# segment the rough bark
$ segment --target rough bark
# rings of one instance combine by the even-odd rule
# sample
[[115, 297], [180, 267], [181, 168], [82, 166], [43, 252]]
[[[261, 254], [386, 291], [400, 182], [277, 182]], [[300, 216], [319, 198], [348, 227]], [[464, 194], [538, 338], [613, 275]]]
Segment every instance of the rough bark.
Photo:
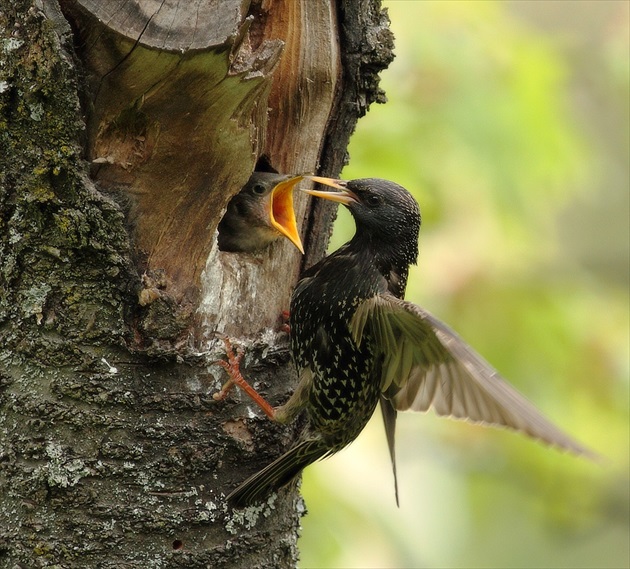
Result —
[[[0, 567], [294, 567], [299, 517], [305, 511], [295, 487], [279, 493], [262, 506], [234, 513], [221, 501], [226, 492], [289, 445], [298, 427], [282, 428], [252, 413], [239, 393], [219, 404], [211, 397], [223, 378], [212, 362], [222, 356], [211, 341], [215, 331], [227, 333], [248, 347], [244, 373], [275, 403], [285, 400], [294, 380], [285, 335], [275, 332], [279, 312], [286, 307], [302, 261], [289, 244], [280, 243], [258, 256], [218, 253], [214, 232], [226, 202], [238, 191], [255, 165], [284, 172], [318, 171], [335, 176], [344, 163], [346, 144], [357, 118], [379, 94], [376, 74], [392, 57], [386, 22], [375, 1], [342, 2], [338, 11], [332, 2], [247, 2], [63, 1], [63, 14], [55, 3], [27, 0], [0, 0], [0, 525]], [[332, 217], [330, 210], [308, 209], [306, 199], [298, 202], [311, 263], [323, 254]]]

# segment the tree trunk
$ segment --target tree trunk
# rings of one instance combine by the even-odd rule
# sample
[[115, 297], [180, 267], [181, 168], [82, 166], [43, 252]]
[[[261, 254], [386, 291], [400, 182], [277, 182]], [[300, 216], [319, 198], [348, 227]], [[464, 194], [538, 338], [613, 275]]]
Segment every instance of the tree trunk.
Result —
[[312, 205], [296, 194], [296, 206], [307, 250], [304, 261], [288, 242], [277, 243], [261, 254], [239, 255], [217, 251], [215, 230], [225, 206], [256, 167], [286, 173], [316, 172], [337, 176], [345, 160], [347, 142], [357, 120], [374, 100], [382, 99], [376, 74], [391, 60], [391, 37], [377, 0], [246, 2], [239, 0], [199, 0], [188, 2], [137, 0], [0, 0], [0, 477], [0, 567], [294, 567], [299, 518], [305, 510], [295, 487], [284, 490], [263, 505], [233, 513], [222, 499], [235, 486], [289, 446], [299, 426], [281, 427], [266, 420], [239, 392], [218, 403], [211, 397], [225, 379], [215, 361], [224, 355], [216, 333], [227, 334], [246, 349], [244, 373], [275, 404], [285, 401], [295, 381], [286, 335], [278, 330], [279, 319], [304, 262], [310, 264], [323, 256], [334, 213], [328, 205]]

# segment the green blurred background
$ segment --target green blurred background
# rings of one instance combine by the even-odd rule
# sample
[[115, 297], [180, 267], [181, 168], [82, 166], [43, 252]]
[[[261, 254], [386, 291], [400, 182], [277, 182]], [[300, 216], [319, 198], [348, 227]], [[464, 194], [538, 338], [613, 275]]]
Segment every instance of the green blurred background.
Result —
[[[629, 95], [629, 5], [627, 1], [566, 1], [550, 2], [386, 1], [396, 39], [396, 60], [382, 76], [389, 104], [376, 106], [360, 121], [350, 146], [350, 163], [343, 173], [344, 178], [381, 177], [397, 181], [413, 192], [423, 210], [419, 266], [412, 269], [407, 298], [425, 307], [451, 325], [555, 422], [606, 458], [600, 465], [560, 453], [513, 434], [419, 414], [400, 415], [398, 445], [401, 508], [395, 506], [392, 477], [380, 413], [351, 447], [305, 471], [303, 489], [309, 512], [303, 521], [301, 568], [514, 567], [629, 567], [629, 557]], [[335, 249], [352, 235], [354, 226], [347, 212], [340, 212], [331, 249]]]

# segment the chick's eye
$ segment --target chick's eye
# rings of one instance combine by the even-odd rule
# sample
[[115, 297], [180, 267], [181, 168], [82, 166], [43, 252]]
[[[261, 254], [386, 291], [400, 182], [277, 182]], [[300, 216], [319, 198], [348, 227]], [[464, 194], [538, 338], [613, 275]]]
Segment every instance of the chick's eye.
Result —
[[265, 186], [264, 186], [260, 184], [255, 184], [252, 189], [253, 193], [256, 195], [262, 195], [264, 194], [266, 190]]

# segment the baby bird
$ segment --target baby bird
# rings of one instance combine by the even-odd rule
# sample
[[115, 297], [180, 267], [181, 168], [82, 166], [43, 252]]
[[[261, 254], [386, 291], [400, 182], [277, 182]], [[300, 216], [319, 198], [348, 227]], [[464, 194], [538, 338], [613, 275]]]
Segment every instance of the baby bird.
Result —
[[296, 224], [292, 194], [294, 186], [302, 180], [303, 176], [294, 176], [263, 172], [254, 172], [242, 190], [229, 202], [226, 212], [218, 226], [218, 246], [221, 251], [234, 252], [253, 252], [263, 249], [282, 236], [286, 237], [303, 253], [303, 247]]

